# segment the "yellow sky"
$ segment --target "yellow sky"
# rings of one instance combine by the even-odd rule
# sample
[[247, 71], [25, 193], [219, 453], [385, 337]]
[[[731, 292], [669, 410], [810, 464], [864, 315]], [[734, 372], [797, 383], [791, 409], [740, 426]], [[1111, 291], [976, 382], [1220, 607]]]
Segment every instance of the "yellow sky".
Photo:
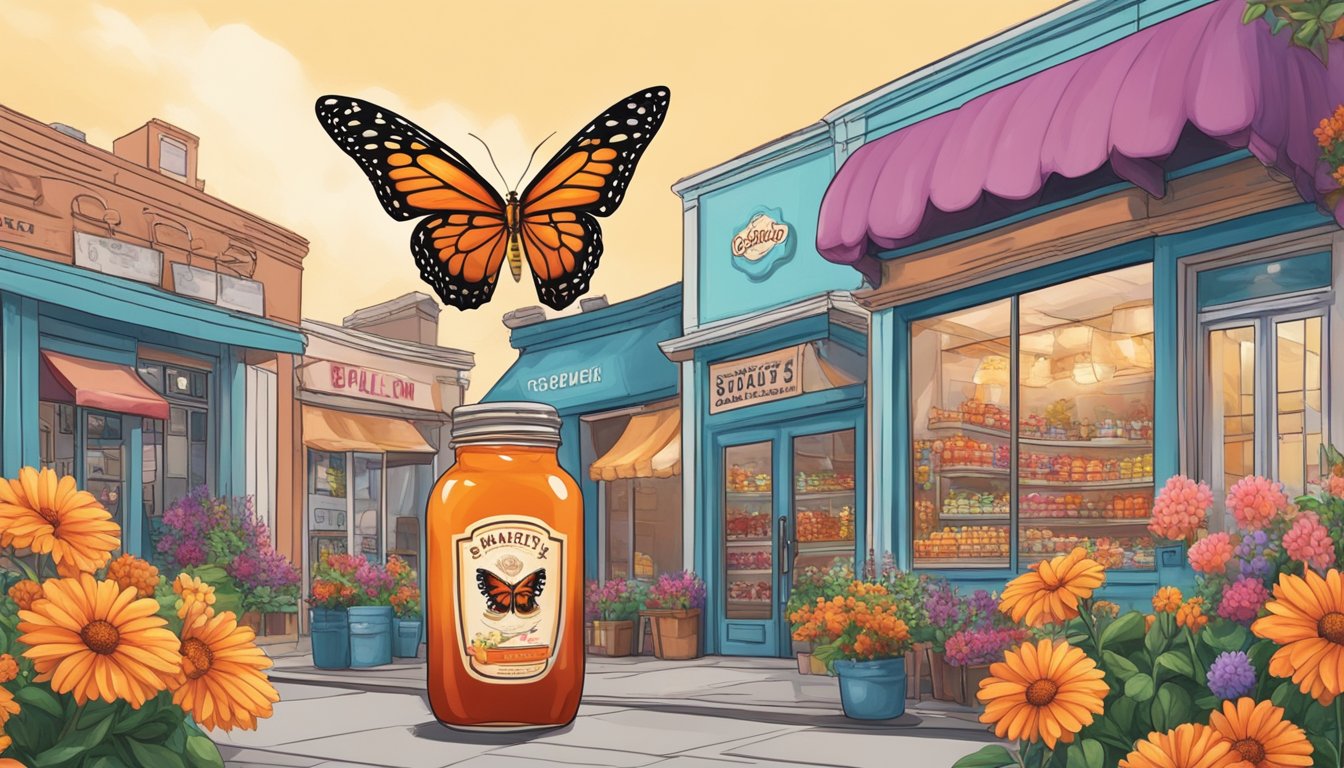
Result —
[[[420, 282], [407, 247], [413, 223], [386, 217], [361, 171], [325, 137], [313, 114], [313, 100], [324, 92], [361, 96], [403, 113], [454, 147], [498, 183], [471, 131], [486, 139], [510, 182], [520, 175], [532, 146], [554, 130], [550, 152], [608, 105], [638, 88], [661, 83], [673, 90], [669, 117], [642, 161], [620, 210], [602, 222], [606, 252], [588, 295], [620, 301], [674, 282], [681, 276], [681, 208], [671, 183], [813, 122], [833, 108], [892, 79], [1061, 4], [1060, 0], [960, 0], [948, 19], [941, 3], [892, 0], [813, 3], [753, 0], [430, 2], [367, 2], [296, 0], [171, 1], [5, 0], [6, 37], [0, 52], [4, 105], [45, 122], [64, 122], [87, 132], [90, 143], [110, 150], [112, 140], [156, 116], [201, 136], [199, 171], [210, 193], [298, 232], [312, 242], [304, 273], [304, 316], [334, 322], [360, 307], [429, 287]], [[444, 308], [439, 343], [475, 352], [478, 360], [468, 400], [477, 400], [516, 358], [499, 318], [510, 309], [539, 303], [527, 274], [519, 284], [503, 278], [490, 304], [468, 313]]]

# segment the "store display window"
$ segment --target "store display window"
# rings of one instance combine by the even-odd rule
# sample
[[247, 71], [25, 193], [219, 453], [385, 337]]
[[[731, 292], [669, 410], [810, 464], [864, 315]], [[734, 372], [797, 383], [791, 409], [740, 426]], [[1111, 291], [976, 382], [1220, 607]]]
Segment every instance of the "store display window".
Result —
[[308, 449], [307, 495], [308, 499], [309, 567], [315, 567], [326, 553], [344, 554], [348, 552], [347, 463], [347, 454], [342, 452], [328, 452]]
[[354, 453], [352, 457], [352, 487], [353, 497], [354, 551], [365, 556], [372, 561], [382, 560], [383, 518], [383, 454]]
[[162, 515], [167, 508], [188, 495], [193, 488], [211, 485], [209, 372], [147, 360], [143, 360], [136, 366], [140, 379], [169, 402], [169, 419], [142, 418], [141, 502], [150, 541], [149, 552], [156, 557], [154, 545], [162, 529]]
[[724, 448], [725, 484], [725, 513], [726, 619], [769, 619], [773, 618], [774, 540], [776, 528], [772, 515], [773, 487], [772, 442], [761, 442], [745, 445]]
[[59, 475], [72, 475], [81, 479], [81, 487], [90, 493], [104, 506], [124, 532], [126, 528], [124, 518], [127, 439], [124, 423], [133, 417], [81, 408], [69, 404], [43, 401], [39, 403], [40, 443], [41, 467], [51, 469]]
[[589, 468], [618, 463], [620, 475], [635, 475], [598, 480], [603, 513], [602, 545], [603, 573], [605, 578], [651, 581], [663, 573], [680, 571], [683, 566], [683, 535], [682, 484], [679, 470], [665, 477], [649, 476], [673, 471], [654, 469], [667, 446], [658, 437], [665, 433], [664, 424], [674, 431], [679, 423], [666, 422], [672, 413], [660, 408], [632, 416], [618, 415], [592, 419], [587, 422], [597, 461]]
[[1085, 278], [912, 324], [911, 341], [911, 415], [914, 428], [914, 564], [920, 568], [1021, 568], [1081, 545], [1109, 568], [1144, 569], [1153, 567], [1153, 541], [1145, 527], [1153, 498], [1153, 337], [1151, 265], [1141, 265]]

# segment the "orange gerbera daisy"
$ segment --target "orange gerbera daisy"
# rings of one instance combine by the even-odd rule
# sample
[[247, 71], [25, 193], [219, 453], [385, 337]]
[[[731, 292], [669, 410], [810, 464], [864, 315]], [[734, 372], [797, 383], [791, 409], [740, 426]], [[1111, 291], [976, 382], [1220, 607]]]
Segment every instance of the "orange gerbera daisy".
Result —
[[79, 571], [91, 573], [105, 565], [111, 559], [111, 552], [120, 546], [120, 529], [111, 516], [90, 493], [78, 489], [72, 476], [58, 477], [53, 470], [24, 467], [17, 480], [0, 480], [0, 545], [30, 549], [39, 554], [50, 554], [62, 574], [72, 576]]
[[1215, 710], [1210, 717], [1210, 725], [1232, 744], [1232, 750], [1253, 768], [1278, 768], [1290, 766], [1311, 766], [1313, 748], [1302, 729], [1289, 721], [1283, 720], [1284, 710], [1268, 701], [1257, 702], [1250, 697], [1243, 697], [1235, 702], [1225, 701], [1221, 712]]
[[1147, 739], [1137, 742], [1134, 750], [1118, 763], [1121, 768], [1232, 768], [1242, 765], [1241, 754], [1233, 750], [1231, 744], [1217, 730], [1205, 725], [1187, 723], [1165, 733], [1151, 732]]
[[1000, 599], [1000, 610], [1017, 622], [1025, 620], [1026, 624], [1037, 627], [1052, 623], [1062, 623], [1079, 615], [1078, 603], [1092, 594], [1104, 581], [1104, 567], [1099, 563], [1086, 557], [1086, 550], [1078, 547], [1068, 554], [1030, 565], [1030, 570], [1011, 581], [1005, 588]]
[[1276, 677], [1289, 678], [1322, 705], [1328, 707], [1344, 689], [1344, 681], [1338, 673], [1344, 666], [1344, 580], [1338, 570], [1330, 569], [1324, 577], [1307, 568], [1305, 578], [1293, 574], [1283, 573], [1274, 587], [1274, 599], [1265, 604], [1269, 614], [1252, 623], [1252, 632], [1259, 637], [1271, 640], [1281, 646], [1270, 659], [1269, 672]]
[[205, 728], [228, 730], [235, 728], [255, 729], [257, 718], [271, 717], [272, 704], [279, 701], [279, 695], [262, 672], [273, 664], [254, 643], [255, 635], [250, 628], [239, 626], [232, 611], [211, 616], [202, 603], [196, 603], [189, 612], [183, 629], [180, 651], [183, 658], [182, 671], [174, 688], [173, 701]]
[[989, 677], [981, 681], [978, 696], [986, 708], [979, 721], [994, 725], [997, 737], [1012, 740], [1042, 741], [1053, 750], [1057, 743], [1070, 743], [1081, 729], [1093, 722], [1093, 716], [1103, 713], [1103, 701], [1110, 689], [1103, 680], [1104, 674], [1082, 650], [1062, 641], [1043, 639], [1036, 644], [1028, 643], [1006, 653], [1004, 661], [991, 664]]
[[122, 589], [113, 581], [97, 581], [88, 573], [76, 579], [49, 579], [43, 584], [44, 598], [36, 601], [30, 610], [19, 611], [20, 642], [29, 648], [23, 655], [33, 661], [39, 683], [49, 681], [56, 693], [72, 692], [79, 705], [96, 698], [110, 703], [125, 699], [136, 709], [163, 689], [182, 671], [178, 637], [165, 627], [167, 621], [155, 615], [160, 606], [153, 598], [137, 598], [135, 588]]

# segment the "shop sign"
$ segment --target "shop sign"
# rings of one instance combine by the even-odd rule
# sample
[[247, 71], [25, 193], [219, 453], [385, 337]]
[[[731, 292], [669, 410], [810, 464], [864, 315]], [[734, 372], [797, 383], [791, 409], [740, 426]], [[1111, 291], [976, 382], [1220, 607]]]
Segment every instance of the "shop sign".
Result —
[[710, 413], [717, 413], [751, 405], [789, 398], [802, 393], [802, 345], [710, 366], [711, 392]]
[[161, 283], [162, 269], [162, 253], [156, 250], [110, 238], [102, 237], [75, 231], [75, 265], [95, 271], [157, 286]]
[[532, 392], [544, 392], [601, 383], [602, 379], [602, 366], [594, 366], [589, 368], [580, 369], [542, 376], [530, 379], [527, 383], [527, 389]]
[[0, 216], [0, 227], [12, 233], [16, 233], [22, 235], [31, 235], [35, 234], [35, 227], [33, 223], [7, 215]]
[[778, 208], [757, 208], [731, 238], [732, 264], [754, 281], [762, 281], [793, 257], [796, 246], [796, 238], [793, 226], [784, 221], [782, 213]]
[[224, 308], [235, 310], [258, 316], [264, 315], [264, 285], [259, 281], [222, 274], [218, 274], [218, 305]]
[[318, 360], [311, 362], [303, 368], [303, 384], [306, 389], [343, 395], [370, 400], [389, 402], [427, 410], [436, 410], [432, 384], [387, 372], [334, 362]]

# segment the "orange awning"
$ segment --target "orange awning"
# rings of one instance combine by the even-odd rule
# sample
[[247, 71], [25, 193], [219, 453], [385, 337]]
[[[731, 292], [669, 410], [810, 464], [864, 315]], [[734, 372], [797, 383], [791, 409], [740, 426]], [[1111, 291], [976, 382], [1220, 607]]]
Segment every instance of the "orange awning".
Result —
[[145, 384], [131, 367], [76, 357], [44, 349], [41, 353], [43, 363], [39, 375], [39, 398], [44, 400], [74, 404], [83, 407], [164, 420], [169, 418], [168, 402]]
[[339, 411], [304, 405], [302, 409], [303, 423], [303, 441], [306, 446], [318, 450], [333, 452], [407, 452], [424, 453], [436, 451], [410, 422], [400, 419]]
[[678, 408], [669, 408], [632, 417], [624, 432], [610, 451], [591, 465], [590, 477], [595, 480], [610, 480], [633, 478], [665, 478], [679, 475], [681, 469], [680, 412]]

